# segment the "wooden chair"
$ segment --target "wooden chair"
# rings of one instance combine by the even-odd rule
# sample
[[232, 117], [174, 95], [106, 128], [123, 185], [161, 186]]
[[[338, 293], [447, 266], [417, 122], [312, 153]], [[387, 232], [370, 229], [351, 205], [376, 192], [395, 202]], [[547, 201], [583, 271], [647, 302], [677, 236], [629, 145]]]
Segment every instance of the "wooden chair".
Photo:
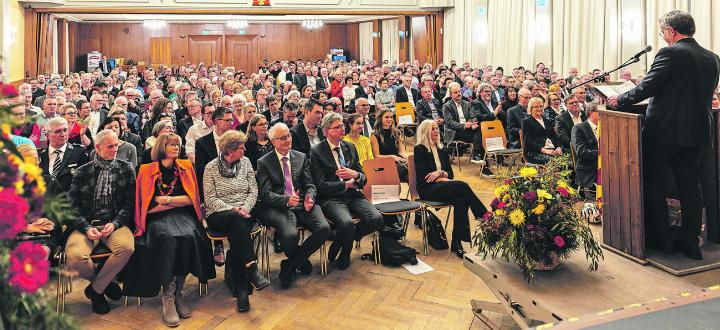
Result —
[[[363, 165], [367, 179], [367, 183], [364, 188], [364, 194], [377, 209], [384, 215], [407, 215], [415, 213], [417, 211], [421, 211], [423, 224], [426, 222], [423, 205], [418, 202], [406, 200], [400, 200], [398, 195], [398, 200], [389, 202], [374, 202], [372, 191], [374, 186], [397, 186], [399, 194], [401, 184], [395, 161], [391, 158], [377, 158], [379, 159], [366, 160]], [[424, 254], [428, 256], [429, 252], [426, 236], [424, 234]], [[379, 248], [379, 244], [376, 248]]]
[[[513, 159], [522, 153], [522, 149], [510, 149], [506, 148], [507, 144], [507, 137], [502, 123], [498, 120], [492, 121], [484, 121], [480, 123], [481, 129], [483, 147], [485, 151], [483, 158], [483, 162], [481, 166], [481, 174], [490, 158], [495, 159], [496, 169], [501, 165], [498, 161], [498, 156], [513, 157]], [[489, 150], [487, 140], [501, 138], [503, 148], [501, 149]]]
[[[446, 232], [450, 216], [453, 206], [447, 202], [426, 200], [420, 199], [417, 190], [417, 181], [414, 160], [414, 155], [410, 155], [408, 158], [408, 179], [410, 199], [424, 205], [425, 209], [432, 208], [436, 210], [447, 208], [448, 212], [444, 228]], [[422, 223], [421, 225], [423, 233], [423, 240], [425, 245], [427, 246], [427, 228], [426, 223]], [[407, 221], [403, 226], [406, 233], [408, 224]]]
[[[72, 277], [69, 272], [68, 269], [66, 252], [63, 247], [58, 254], [58, 286], [56, 290], [57, 297], [56, 298], [56, 309], [57, 313], [64, 314], [65, 304], [65, 298], [66, 294], [72, 292]], [[101, 267], [108, 258], [112, 255], [112, 251], [103, 243], [99, 242], [93, 249], [90, 254], [90, 258], [93, 262]]]
[[470, 155], [468, 158], [468, 162], [470, 162], [471, 157], [472, 159], [472, 153], [473, 145], [474, 144], [461, 141], [453, 141], [449, 144], [452, 145], [454, 149], [454, 155], [450, 155], [457, 160], [458, 170], [462, 172], [461, 165], [460, 155], [460, 151], [459, 149], [464, 146], [466, 146], [471, 150]]
[[[414, 108], [410, 102], [401, 102], [396, 104], [396, 108], [395, 119], [398, 124], [398, 128], [402, 134], [403, 142], [403, 149], [407, 141], [407, 137], [403, 129], [411, 127], [416, 129], [417, 127], [415, 112]], [[411, 124], [400, 124], [400, 118], [407, 118], [408, 115], [411, 120]]]
[[[267, 228], [266, 227], [256, 223], [251, 230], [250, 233], [251, 238], [255, 241], [255, 255], [259, 264], [259, 268], [263, 271], [265, 276], [269, 279], [269, 240], [267, 240], [266, 235]], [[207, 227], [206, 230], [207, 237], [212, 241], [223, 241], [227, 240], [228, 236], [226, 233]], [[200, 283], [199, 288], [200, 297], [201, 296], [204, 288], [205, 294], [208, 294], [208, 283]], [[222, 254], [225, 254], [224, 250]]]

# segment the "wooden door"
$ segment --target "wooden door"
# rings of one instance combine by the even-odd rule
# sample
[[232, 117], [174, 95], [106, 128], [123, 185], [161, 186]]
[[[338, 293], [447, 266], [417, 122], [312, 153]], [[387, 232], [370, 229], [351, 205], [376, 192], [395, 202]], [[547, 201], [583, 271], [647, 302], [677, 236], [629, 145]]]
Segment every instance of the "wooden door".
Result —
[[198, 64], [203, 61], [208, 66], [213, 62], [223, 63], [223, 59], [221, 56], [221, 35], [189, 35], [189, 61], [194, 64]]
[[255, 72], [259, 63], [257, 41], [257, 35], [227, 35], [225, 42], [225, 57], [227, 66], [234, 66], [237, 71], [242, 70], [247, 73]]
[[151, 49], [150, 64], [154, 66], [158, 65], [163, 64], [167, 66], [171, 65], [171, 58], [170, 54], [171, 50], [171, 37], [159, 37], [157, 38], [150, 38], [150, 45]]

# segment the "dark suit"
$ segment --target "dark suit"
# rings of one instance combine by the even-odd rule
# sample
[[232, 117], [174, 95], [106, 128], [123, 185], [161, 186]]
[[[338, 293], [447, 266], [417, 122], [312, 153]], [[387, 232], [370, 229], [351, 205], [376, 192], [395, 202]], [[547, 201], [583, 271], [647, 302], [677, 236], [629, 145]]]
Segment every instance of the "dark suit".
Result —
[[428, 101], [424, 99], [421, 99], [416, 102], [416, 115], [418, 124], [427, 119], [433, 120], [434, 118], [430, 105], [430, 104], [434, 105], [437, 117], [441, 118], [443, 117], [441, 104], [439, 100], [435, 99]]
[[497, 89], [492, 91], [491, 94], [491, 99], [492, 103], [496, 106], [505, 98], [505, 91], [503, 88], [499, 87]]
[[318, 76], [316, 80], [316, 91], [319, 91], [324, 90], [328, 88], [330, 88], [330, 82], [332, 82], [333, 78], [332, 80], [329, 76], [328, 79], [328, 83], [326, 84], [323, 78], [324, 77]]
[[699, 186], [699, 161], [702, 150], [711, 146], [711, 102], [713, 90], [717, 86], [720, 69], [720, 58], [715, 54], [703, 48], [692, 37], [677, 41], [674, 45], [660, 49], [657, 54], [650, 70], [640, 84], [632, 90], [619, 96], [617, 101], [620, 108], [628, 107], [640, 101], [651, 98], [646, 110], [643, 129], [644, 187], [646, 228], [648, 228], [648, 240], [670, 240], [670, 227], [668, 221], [668, 213], [663, 186], [663, 181], [668, 167], [672, 168], [679, 194], [683, 216], [681, 235], [681, 243], [686, 246], [697, 246], [701, 227], [702, 198]]
[[307, 84], [307, 76], [306, 78], [305, 74], [296, 74], [293, 78], [293, 84], [297, 86], [298, 90], [302, 90]]
[[555, 147], [560, 146], [555, 131], [548, 121], [543, 118], [544, 128], [533, 116], [527, 116], [522, 122], [523, 143], [525, 156], [530, 163], [539, 164], [545, 164], [553, 157], [547, 154], [541, 153], [541, 149], [544, 148], [547, 139], [550, 139]]
[[[291, 149], [288, 153], [293, 188], [297, 191], [300, 197], [300, 204], [292, 208], [288, 207], [289, 196], [285, 192], [285, 180], [282, 167], [275, 151], [269, 153], [259, 159], [257, 163], [257, 176], [259, 194], [258, 203], [260, 204], [258, 216], [265, 224], [275, 228], [284, 252], [293, 267], [301, 267], [314, 252], [318, 250], [330, 236], [331, 230], [320, 207], [314, 204], [309, 213], [304, 209], [304, 201], [307, 195], [314, 201], [316, 197], [316, 188], [313, 183], [310, 171], [310, 163], [305, 154]], [[298, 224], [313, 234], [299, 246], [297, 226]]]
[[[349, 258], [353, 245], [353, 240], [358, 241], [365, 236], [381, 229], [384, 223], [383, 216], [365, 197], [360, 189], [367, 183], [367, 179], [359, 162], [357, 152], [354, 146], [350, 143], [343, 141], [339, 143], [346, 167], [358, 172], [358, 177], [354, 180], [357, 188], [350, 188], [346, 189], [345, 182], [335, 174], [338, 169], [328, 139], [313, 147], [310, 153], [310, 161], [312, 178], [317, 185], [318, 194], [317, 201], [322, 208], [327, 218], [334, 226], [336, 230], [335, 244], [339, 244], [342, 249], [340, 259]], [[352, 221], [353, 215], [361, 221], [354, 225]]]
[[[479, 127], [474, 130], [465, 128], [464, 124], [460, 123], [458, 110], [454, 100], [450, 99], [443, 107], [444, 129], [444, 143], [449, 144], [454, 141], [461, 141], [471, 143], [473, 143], [473, 154], [478, 153], [482, 156], [483, 152], [481, 131]], [[471, 110], [471, 106], [469, 102], [462, 99], [460, 103], [463, 113], [466, 122], [475, 119]]]
[[479, 122], [486, 121], [492, 121], [497, 119], [494, 113], [494, 109], [498, 105], [491, 102], [490, 108], [482, 99], [477, 99], [471, 102], [471, 116], [478, 119]]
[[419, 196], [423, 199], [433, 201], [441, 201], [451, 203], [454, 208], [454, 223], [452, 236], [452, 240], [456, 242], [463, 241], [470, 242], [470, 227], [468, 215], [468, 207], [472, 210], [475, 218], [480, 218], [488, 211], [466, 182], [453, 180], [453, 173], [448, 153], [446, 148], [438, 149], [438, 155], [441, 165], [441, 170], [447, 172], [449, 181], [428, 183], [424, 179], [428, 174], [437, 170], [433, 155], [424, 145], [416, 145], [414, 149], [414, 161], [416, 172], [417, 188]]
[[190, 116], [184, 118], [178, 122], [176, 132], [183, 140], [184, 145], [185, 137], [190, 128], [194, 125], [193, 118]]
[[510, 108], [507, 115], [507, 124], [508, 148], [515, 149], [519, 149], [521, 145], [520, 142], [520, 132], [522, 128], [522, 121], [529, 116], [526, 108], [518, 104], [514, 107]]
[[[574, 123], [571, 116], [570, 111], [565, 111], [556, 117], [555, 124], [554, 128], [558, 139], [559, 145], [555, 145], [562, 147], [565, 152], [570, 149], [571, 137], [571, 133]], [[583, 122], [587, 121], [587, 117], [583, 111], [580, 111], [580, 117]], [[551, 122], [547, 123], [552, 126]]]
[[[89, 161], [88, 155], [81, 146], [68, 143], [62, 159], [59, 172], [53, 174], [64, 192], [69, 192], [71, 185], [73, 176], [76, 169]], [[50, 167], [54, 160], [55, 155], [48, 155], [48, 149], [43, 149], [39, 151], [40, 166], [44, 173], [49, 175], [50, 171]]]
[[210, 132], [210, 133], [197, 140], [195, 147], [195, 171], [197, 175], [198, 185], [200, 192], [201, 199], [204, 199], [203, 186], [203, 182], [204, 169], [209, 162], [218, 157], [217, 149], [214, 132]]
[[[396, 99], [396, 103], [403, 102], [408, 102], [409, 100], [408, 94], [406, 88], [403, 86], [401, 86], [397, 88], [395, 95]], [[413, 103], [420, 99], [421, 98], [419, 93], [417, 89], [411, 88], [411, 94], [413, 99]]]
[[575, 153], [576, 167], [576, 184], [582, 187], [591, 188], [596, 184], [598, 165], [598, 141], [589, 123], [587, 121], [573, 126], [571, 133], [572, 138], [571, 141]]
[[[356, 89], [355, 87], [355, 99], [360, 98], [368, 98], [368, 94], [366, 92], [364, 87], [360, 86], [359, 85]], [[371, 86], [370, 88], [372, 88]]]
[[[282, 110], [280, 109], [279, 108], [276, 114], [277, 118], [272, 118], [272, 115], [269, 109], [264, 111], [261, 114], [266, 117], [267, 122], [269, 123], [273, 122], [277, 119], [280, 118], [278, 119], [282, 120], [283, 114]], [[268, 126], [271, 127], [271, 126], [272, 125]]]
[[[292, 146], [293, 150], [299, 151], [307, 155], [311, 154], [310, 153], [311, 147], [310, 139], [306, 129], [304, 123], [300, 121], [296, 126], [290, 129], [293, 141]], [[322, 130], [318, 127], [316, 132], [319, 136], [320, 140], [325, 140]]]

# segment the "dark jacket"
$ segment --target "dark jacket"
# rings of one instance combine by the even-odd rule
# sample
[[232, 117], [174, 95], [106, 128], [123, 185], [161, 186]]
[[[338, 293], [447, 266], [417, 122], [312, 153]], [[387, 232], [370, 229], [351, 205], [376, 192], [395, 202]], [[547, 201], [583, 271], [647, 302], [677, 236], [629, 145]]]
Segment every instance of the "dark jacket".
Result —
[[[555, 126], [554, 126], [556, 134], [558, 138], [559, 146], [563, 148], [563, 150], [569, 150], [571, 141], [571, 132], [574, 125], [571, 115], [569, 111], [565, 111], [557, 117], [556, 116]], [[583, 111], [580, 111], [580, 116], [583, 122], [587, 121], [587, 117]], [[552, 122], [546, 122], [552, 126]]]
[[[414, 163], [416, 171], [416, 183], [418, 192], [420, 196], [424, 196], [430, 193], [433, 187], [433, 183], [427, 183], [424, 178], [430, 173], [437, 170], [436, 167], [433, 155], [425, 146], [420, 144], [414, 147]], [[448, 173], [448, 179], [453, 179], [454, 176], [448, 153], [447, 152], [447, 147], [442, 149], [438, 149], [438, 156], [440, 160], [442, 170]]]
[[643, 131], [643, 139], [649, 142], [688, 147], [707, 147], [711, 145], [711, 106], [712, 94], [718, 83], [718, 77], [720, 70], [720, 57], [699, 45], [693, 37], [677, 41], [674, 45], [660, 49], [655, 57], [652, 67], [640, 84], [632, 90], [619, 96], [617, 100], [620, 108], [629, 107], [638, 102], [651, 98], [645, 112]]
[[[276, 152], [273, 151], [260, 158], [257, 162], [257, 176], [259, 194], [258, 203], [265, 207], [255, 208], [261, 210], [266, 208], [287, 209], [287, 204], [290, 197], [285, 195], [285, 182], [282, 168]], [[308, 194], [314, 201], [317, 192], [311, 175], [309, 158], [305, 154], [291, 149], [288, 154], [292, 180], [294, 189], [299, 192], [300, 199], [304, 200]]]
[[[520, 132], [522, 128], [522, 122], [525, 118], [529, 117], [525, 108], [518, 104], [514, 107], [508, 110], [507, 119], [507, 127], [506, 127], [508, 139], [508, 148], [515, 149], [520, 149]], [[552, 129], [552, 125], [548, 127]]]
[[[63, 191], [67, 192], [70, 190], [74, 172], [81, 166], [85, 164], [89, 161], [89, 157], [84, 148], [79, 145], [68, 143], [65, 152], [63, 156], [59, 173], [55, 173], [54, 175]], [[48, 149], [43, 149], [39, 152], [40, 166], [44, 173], [49, 174], [52, 161], [54, 161], [54, 155], [48, 155]]]
[[195, 148], [195, 170], [198, 182], [198, 185], [201, 198], [204, 200], [203, 183], [204, 170], [207, 163], [218, 157], [217, 148], [214, 133], [210, 131], [210, 133], [197, 140]]
[[571, 132], [573, 149], [575, 154], [576, 168], [576, 183], [584, 187], [591, 187], [596, 180], [598, 163], [598, 142], [589, 124], [586, 120], [585, 122], [578, 124], [573, 127]]
[[496, 105], [492, 104], [492, 99], [491, 102], [492, 109], [488, 108], [488, 107], [484, 101], [480, 99], [477, 99], [471, 102], [471, 115], [475, 118], [477, 118], [479, 122], [496, 120], [497, 119], [494, 113], [494, 109]]
[[545, 126], [544, 129], [537, 120], [531, 116], [529, 116], [522, 120], [523, 145], [525, 153], [540, 153], [542, 148], [545, 146], [546, 139], [550, 139], [555, 147], [560, 147], [555, 131], [546, 119], [542, 119]]
[[[396, 93], [395, 92], [396, 103], [403, 102], [408, 102], [409, 98], [406, 90], [404, 86], [401, 86], [397, 88]], [[411, 88], [411, 93], [413, 98], [413, 102], [415, 102], [421, 98], [419, 93], [417, 89], [413, 88]]]
[[427, 119], [433, 120], [432, 111], [430, 107], [430, 102], [434, 105], [438, 116], [441, 118], [443, 117], [442, 108], [440, 101], [436, 99], [432, 99], [429, 101], [421, 98], [421, 99], [417, 101], [415, 105], [416, 107], [416, 115], [418, 124]]
[[[318, 196], [317, 197], [318, 202], [333, 198], [341, 198], [347, 196], [351, 197], [354, 196], [362, 195], [362, 191], [355, 189], [345, 189], [345, 182], [338, 177], [335, 173], [338, 169], [328, 141], [325, 140], [313, 147], [310, 153], [310, 159], [311, 173], [313, 180], [317, 185]], [[359, 176], [355, 179], [357, 187], [361, 190], [367, 182], [367, 179], [360, 164], [357, 152], [355, 148], [351, 143], [341, 140], [339, 144], [347, 167], [358, 172]]]
[[[310, 155], [311, 146], [309, 138], [307, 131], [303, 122], [299, 122], [296, 126], [290, 129], [292, 137], [292, 149], [303, 153], [307, 155]], [[324, 135], [319, 126], [316, 131], [321, 141], [325, 139]]]
[[[458, 110], [454, 101], [451, 99], [444, 104], [442, 109], [444, 121], [444, 143], [448, 144], [453, 141], [456, 131], [461, 131], [465, 129], [465, 126], [459, 122], [459, 117]], [[462, 109], [465, 120], [468, 121], [472, 119], [471, 104], [465, 100], [461, 100], [460, 104]]]

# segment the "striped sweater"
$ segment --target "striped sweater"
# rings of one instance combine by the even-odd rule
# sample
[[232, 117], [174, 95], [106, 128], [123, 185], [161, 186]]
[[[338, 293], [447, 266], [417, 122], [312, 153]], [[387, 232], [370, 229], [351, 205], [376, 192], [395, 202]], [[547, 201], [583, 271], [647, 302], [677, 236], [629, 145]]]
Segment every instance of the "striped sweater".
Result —
[[241, 164], [237, 176], [233, 178], [225, 178], [220, 175], [218, 159], [216, 158], [211, 161], [206, 165], [203, 177], [204, 194], [206, 217], [214, 213], [231, 210], [235, 207], [239, 207], [249, 212], [253, 209], [258, 197], [258, 188], [253, 169], [251, 163], [247, 157], [242, 157]]

